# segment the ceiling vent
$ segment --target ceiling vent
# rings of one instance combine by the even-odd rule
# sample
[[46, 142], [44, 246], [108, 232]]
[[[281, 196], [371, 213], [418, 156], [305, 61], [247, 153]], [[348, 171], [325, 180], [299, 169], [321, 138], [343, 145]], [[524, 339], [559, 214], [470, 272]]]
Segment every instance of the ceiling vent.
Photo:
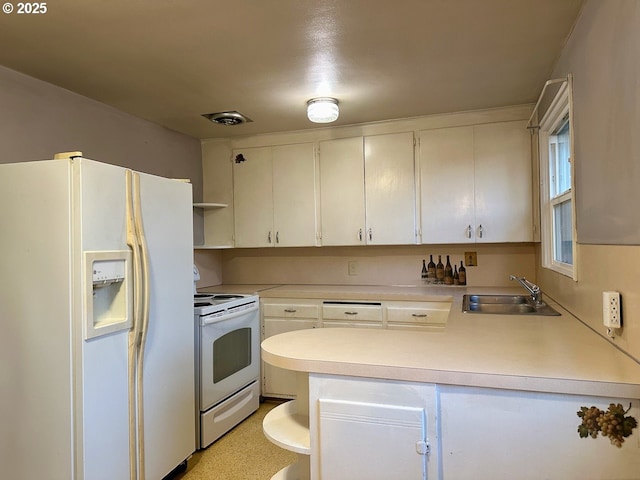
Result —
[[250, 122], [253, 121], [239, 112], [235, 111], [228, 111], [226, 112], [219, 112], [215, 113], [203, 114], [204, 117], [215, 123], [227, 126], [232, 126]]

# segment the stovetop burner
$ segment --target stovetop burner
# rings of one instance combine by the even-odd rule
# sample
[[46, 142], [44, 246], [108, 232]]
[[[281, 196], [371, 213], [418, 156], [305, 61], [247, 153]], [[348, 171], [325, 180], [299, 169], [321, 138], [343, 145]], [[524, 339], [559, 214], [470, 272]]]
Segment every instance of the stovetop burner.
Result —
[[239, 294], [197, 293], [199, 294], [194, 294], [194, 307], [197, 315], [208, 314], [226, 309], [231, 309], [243, 303], [243, 301], [253, 295]]

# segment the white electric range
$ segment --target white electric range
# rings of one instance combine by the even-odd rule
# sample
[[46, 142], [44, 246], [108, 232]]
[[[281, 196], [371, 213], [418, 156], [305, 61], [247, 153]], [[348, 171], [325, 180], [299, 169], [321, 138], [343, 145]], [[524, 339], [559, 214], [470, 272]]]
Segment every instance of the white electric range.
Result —
[[196, 368], [195, 372], [196, 392], [196, 439], [197, 449], [205, 448], [258, 409], [260, 394], [260, 362], [259, 299], [257, 295], [230, 294], [208, 294], [196, 293], [194, 297], [194, 319], [196, 323]]

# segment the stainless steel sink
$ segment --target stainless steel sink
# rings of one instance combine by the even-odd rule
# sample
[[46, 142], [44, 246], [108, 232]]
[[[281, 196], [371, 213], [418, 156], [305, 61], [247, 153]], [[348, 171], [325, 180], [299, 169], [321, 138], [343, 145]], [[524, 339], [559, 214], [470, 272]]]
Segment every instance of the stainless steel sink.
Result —
[[463, 297], [462, 311], [466, 313], [474, 313], [516, 315], [533, 315], [552, 316], [560, 314], [544, 302], [537, 304], [529, 297], [521, 295], [474, 295], [470, 294]]

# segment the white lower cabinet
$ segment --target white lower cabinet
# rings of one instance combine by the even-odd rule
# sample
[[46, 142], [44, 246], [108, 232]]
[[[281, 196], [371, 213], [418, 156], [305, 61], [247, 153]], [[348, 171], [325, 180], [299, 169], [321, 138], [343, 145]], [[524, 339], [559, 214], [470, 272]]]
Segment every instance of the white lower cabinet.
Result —
[[412, 382], [301, 372], [298, 376], [299, 399], [280, 406], [265, 422], [265, 434], [277, 445], [298, 453], [301, 460], [274, 478], [295, 478], [317, 480], [514, 480], [638, 480], [640, 469], [640, 432], [636, 429], [618, 449], [606, 438], [580, 438], [577, 429], [581, 422], [577, 414], [581, 407], [595, 406], [606, 411], [610, 403], [619, 403], [630, 410], [625, 414], [640, 419], [640, 400], [634, 399], [510, 390]]
[[[271, 299], [262, 301], [262, 340], [275, 335], [292, 331], [315, 328], [319, 325], [320, 302], [311, 300], [304, 300]], [[262, 361], [262, 393], [263, 397], [284, 398], [294, 398], [296, 394], [296, 372], [279, 368]]]
[[416, 330], [433, 331], [441, 330], [445, 327], [451, 306], [451, 302], [385, 302], [386, 320], [386, 325], [388, 329], [403, 330]]
[[640, 478], [640, 434], [636, 431], [618, 448], [610, 444], [607, 438], [580, 438], [576, 429], [581, 421], [577, 414], [581, 406], [595, 406], [606, 411], [610, 403], [620, 403], [626, 408], [631, 404], [633, 409], [627, 414], [640, 419], [639, 400], [516, 391], [443, 385], [439, 387], [442, 470], [442, 479], [468, 480], [489, 479], [495, 480], [510, 479], [604, 480], [609, 479], [628, 480]]
[[364, 303], [354, 302], [336, 302], [324, 301], [322, 309], [322, 323], [323, 327], [346, 327], [369, 328], [382, 328], [383, 324], [383, 312], [381, 303], [377, 302], [368, 302]]
[[309, 408], [311, 452], [311, 478], [318, 480], [379, 480], [400, 479], [404, 480], [438, 478], [437, 430], [436, 425], [436, 385], [351, 377], [309, 374]]

